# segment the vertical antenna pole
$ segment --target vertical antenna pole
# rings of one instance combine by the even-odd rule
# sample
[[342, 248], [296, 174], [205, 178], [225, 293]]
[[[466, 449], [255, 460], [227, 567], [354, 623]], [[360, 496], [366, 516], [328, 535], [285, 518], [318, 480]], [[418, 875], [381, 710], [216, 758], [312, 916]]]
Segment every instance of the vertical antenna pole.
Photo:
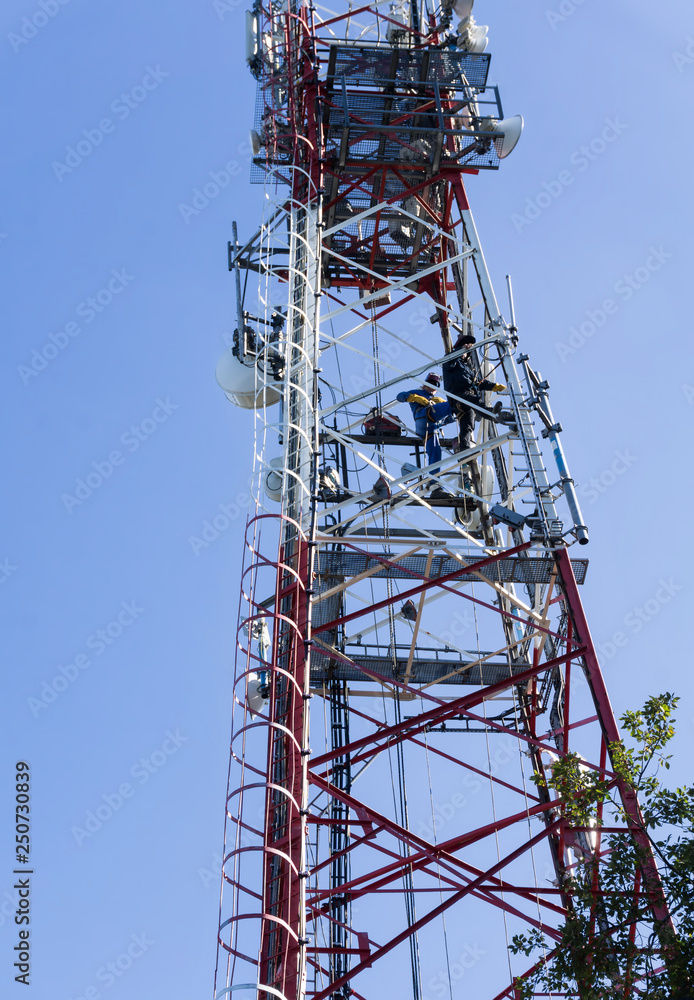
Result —
[[232, 233], [235, 253], [234, 259], [235, 284], [237, 308], [237, 316], [239, 343], [245, 346], [244, 325], [245, 327], [242, 305], [240, 274], [240, 269], [237, 256], [239, 248], [237, 225], [236, 221], [232, 221]]
[[510, 275], [506, 276], [509, 304], [509, 311], [511, 322], [511, 326], [510, 328], [513, 333], [517, 332], [514, 301], [513, 295], [512, 280]]

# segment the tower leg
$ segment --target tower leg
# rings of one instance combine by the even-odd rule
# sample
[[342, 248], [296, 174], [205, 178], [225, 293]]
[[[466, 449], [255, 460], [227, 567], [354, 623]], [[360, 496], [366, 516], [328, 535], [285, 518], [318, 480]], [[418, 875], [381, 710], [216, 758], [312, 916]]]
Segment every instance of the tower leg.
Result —
[[[578, 590], [568, 551], [565, 547], [557, 552], [556, 560], [566, 601], [571, 617], [575, 636], [585, 648], [584, 658], [586, 679], [589, 685], [610, 760], [612, 746], [622, 741]], [[674, 933], [674, 926], [664, 899], [661, 881], [651, 843], [645, 831], [643, 819], [635, 791], [618, 779], [617, 785], [629, 827], [641, 853], [643, 883], [649, 890], [653, 915], [663, 943], [670, 945]]]

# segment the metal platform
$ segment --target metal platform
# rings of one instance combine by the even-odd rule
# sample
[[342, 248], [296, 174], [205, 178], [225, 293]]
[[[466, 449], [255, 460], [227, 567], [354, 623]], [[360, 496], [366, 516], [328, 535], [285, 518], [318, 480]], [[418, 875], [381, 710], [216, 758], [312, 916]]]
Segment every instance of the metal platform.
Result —
[[[347, 436], [350, 442], [366, 444], [373, 444], [387, 446], [396, 445], [424, 449], [425, 445], [424, 439], [418, 436], [402, 435], [398, 436], [391, 434], [357, 434], [351, 433]], [[320, 436], [320, 443], [324, 444], [333, 440], [330, 434], [322, 433]], [[440, 438], [441, 446], [445, 448], [450, 447], [452, 442], [448, 439]]]
[[[358, 172], [360, 164], [371, 170], [375, 164], [391, 165], [405, 171], [425, 165], [435, 173], [442, 162], [447, 159], [469, 169], [499, 169], [498, 152], [493, 142], [494, 132], [473, 128], [469, 116], [457, 118], [451, 114], [451, 106], [465, 107], [466, 92], [443, 93], [439, 84], [409, 84], [406, 92], [390, 91], [386, 88], [361, 90], [349, 86], [343, 77], [334, 93], [327, 98], [324, 119], [327, 156], [334, 155], [341, 168], [350, 175]], [[498, 110], [495, 106], [493, 116], [498, 118]]]
[[[534, 557], [501, 559], [473, 573], [465, 574], [465, 564], [450, 556], [438, 555], [433, 558], [428, 578], [432, 579], [458, 572], [462, 580], [467, 574], [471, 580], [478, 579], [478, 573], [486, 577], [491, 583], [503, 583], [547, 585], [556, 569], [554, 560], [548, 557]], [[369, 555], [349, 551], [335, 552], [320, 551], [318, 558], [318, 578], [323, 581], [337, 578], [341, 580], [356, 576], [379, 565], [379, 559]], [[372, 575], [372, 579], [407, 579], [414, 580], [425, 577], [427, 554], [406, 557], [390, 566], [383, 565]], [[589, 559], [575, 559], [570, 561], [578, 584], [585, 583]], [[391, 560], [395, 555], [385, 551], [379, 555], [384, 560]]]
[[[317, 649], [312, 655], [311, 687], [319, 687], [331, 680], [341, 680], [350, 682], [379, 683], [378, 677], [386, 683], [390, 680], [401, 680], [407, 676], [409, 684], [418, 685], [434, 683], [445, 677], [445, 684], [475, 686], [495, 684], [527, 669], [527, 664], [510, 665], [505, 662], [492, 661], [466, 669], [466, 663], [472, 663], [476, 660], [464, 660], [459, 658], [416, 655], [407, 674], [408, 655], [399, 655], [394, 659], [388, 656], [360, 655], [358, 647], [346, 649], [347, 654], [365, 669], [332, 660]], [[481, 659], [490, 654], [482, 652], [476, 659]]]
[[[421, 135], [411, 133], [412, 120], [407, 111], [416, 113], [418, 105], [430, 103], [433, 95], [439, 104], [434, 130], [443, 130], [441, 86], [449, 106], [454, 95], [460, 102], [488, 103], [483, 96], [487, 87], [490, 59], [488, 54], [472, 54], [461, 51], [436, 51], [363, 45], [358, 48], [333, 44], [328, 55], [324, 124], [328, 149], [339, 150], [345, 128], [352, 127], [349, 159], [359, 161], [373, 160], [374, 153], [387, 162], [399, 163], [401, 150], [408, 148], [422, 162], [431, 157], [422, 153], [428, 144], [427, 129], [423, 121], [419, 121]], [[251, 183], [265, 183], [267, 168], [279, 168], [278, 179], [282, 177], [281, 167], [290, 167], [293, 160], [293, 135], [295, 130], [289, 117], [289, 110], [282, 99], [278, 100], [278, 89], [261, 80], [257, 89], [254, 122], [255, 131], [268, 143], [264, 154], [252, 160]], [[483, 156], [473, 149], [466, 159], [466, 167], [498, 169], [498, 159], [493, 146]], [[374, 143], [370, 139], [374, 125], [392, 132], [390, 146], [384, 146], [380, 138]], [[399, 128], [390, 128], [391, 120], [399, 120]], [[448, 126], [447, 134], [458, 134]], [[371, 88], [372, 94], [362, 92], [364, 88]], [[373, 87], [383, 92], [373, 95]], [[330, 108], [336, 98], [338, 106]]]
[[486, 88], [491, 58], [489, 54], [475, 54], [462, 51], [400, 48], [368, 45], [359, 46], [331, 45], [328, 63], [328, 80], [337, 77], [345, 77], [348, 81], [366, 85], [375, 82], [403, 81], [436, 82], [443, 84], [459, 83], [464, 80], [470, 87], [482, 89]]

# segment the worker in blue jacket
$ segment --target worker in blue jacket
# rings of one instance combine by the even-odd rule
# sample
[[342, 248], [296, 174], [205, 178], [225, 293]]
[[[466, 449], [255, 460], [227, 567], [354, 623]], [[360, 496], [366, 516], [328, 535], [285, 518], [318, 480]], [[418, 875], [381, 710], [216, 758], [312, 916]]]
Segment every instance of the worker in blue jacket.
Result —
[[[439, 435], [440, 427], [454, 420], [450, 405], [444, 397], [437, 395], [436, 391], [441, 383], [441, 377], [435, 373], [430, 373], [421, 387], [414, 391], [404, 391], [397, 395], [397, 401], [409, 403], [413, 416], [417, 434], [424, 439], [428, 465], [433, 465], [441, 460], [442, 453]], [[447, 491], [438, 486], [435, 491], [448, 495]], [[430, 470], [434, 475], [438, 473], [438, 467]]]

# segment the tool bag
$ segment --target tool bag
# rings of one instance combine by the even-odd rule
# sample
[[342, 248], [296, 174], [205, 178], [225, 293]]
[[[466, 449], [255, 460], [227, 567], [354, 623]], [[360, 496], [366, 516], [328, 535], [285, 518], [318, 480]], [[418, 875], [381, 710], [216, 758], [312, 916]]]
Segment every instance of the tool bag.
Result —
[[388, 414], [384, 414], [378, 407], [372, 407], [362, 426], [362, 432], [366, 435], [395, 438], [401, 436], [403, 431], [403, 426], [399, 419]]

